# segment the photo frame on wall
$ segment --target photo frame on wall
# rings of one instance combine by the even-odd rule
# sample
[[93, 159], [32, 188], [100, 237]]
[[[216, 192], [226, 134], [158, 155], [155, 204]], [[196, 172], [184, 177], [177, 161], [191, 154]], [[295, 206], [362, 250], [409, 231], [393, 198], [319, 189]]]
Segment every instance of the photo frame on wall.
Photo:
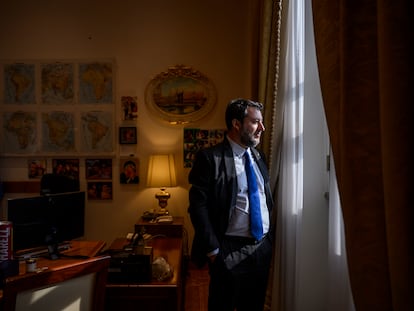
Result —
[[135, 96], [121, 96], [122, 112], [122, 120], [125, 121], [136, 120], [138, 115], [138, 108], [137, 97]]
[[217, 100], [217, 94], [215, 86], [212, 81], [200, 72], [188, 66], [182, 65], [176, 65], [157, 75], [150, 81], [145, 90], [145, 103], [148, 109], [160, 120], [171, 125], [179, 125], [186, 124], [193, 122], [202, 118], [212, 110]]
[[195, 156], [198, 151], [205, 148], [213, 146], [223, 141], [226, 131], [225, 129], [212, 129], [190, 128], [183, 128], [183, 144], [184, 142], [183, 151], [183, 158], [184, 168], [191, 168], [195, 159]]
[[112, 178], [112, 161], [111, 157], [106, 159], [85, 159], [85, 178], [88, 180], [111, 180]]
[[90, 200], [112, 200], [113, 198], [113, 194], [112, 190], [113, 188], [112, 181], [88, 181], [87, 184], [87, 199]]
[[127, 158], [121, 158], [120, 161], [119, 165], [120, 171], [120, 184], [139, 184], [140, 180], [139, 175], [140, 171], [139, 162], [138, 158], [134, 157], [129, 157]]
[[53, 173], [57, 175], [62, 175], [67, 176], [76, 180], [79, 180], [79, 159], [52, 159], [52, 163]]
[[28, 162], [28, 178], [31, 179], [41, 179], [44, 174], [47, 173], [47, 160], [45, 159], [29, 159]]
[[137, 144], [137, 128], [134, 126], [121, 126], [123, 127], [119, 127], [119, 143], [122, 144]]

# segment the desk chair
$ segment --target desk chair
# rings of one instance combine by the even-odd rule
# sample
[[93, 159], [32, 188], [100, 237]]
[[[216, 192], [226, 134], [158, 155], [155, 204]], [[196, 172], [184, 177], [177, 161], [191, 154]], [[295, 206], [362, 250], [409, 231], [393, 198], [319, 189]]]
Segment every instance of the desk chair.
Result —
[[22, 311], [26, 310], [35, 311], [39, 310], [46, 311], [64, 311], [74, 310], [83, 311], [100, 311], [104, 309], [105, 299], [105, 287], [107, 278], [107, 274], [110, 260], [110, 256], [102, 256], [81, 260], [75, 260], [57, 268], [53, 268], [40, 272], [29, 273], [18, 278], [14, 278], [4, 284], [3, 293], [3, 311]]

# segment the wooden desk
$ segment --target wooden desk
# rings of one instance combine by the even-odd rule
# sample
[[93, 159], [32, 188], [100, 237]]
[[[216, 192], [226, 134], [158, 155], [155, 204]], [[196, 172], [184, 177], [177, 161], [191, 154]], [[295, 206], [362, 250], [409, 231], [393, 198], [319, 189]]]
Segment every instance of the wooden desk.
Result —
[[[70, 256], [82, 256], [93, 257], [97, 255], [102, 251], [106, 244], [105, 242], [101, 241], [71, 241], [71, 247], [67, 250], [61, 252], [62, 254]], [[36, 259], [37, 263], [37, 268], [47, 270], [57, 270], [69, 265], [82, 261], [82, 259], [71, 258], [67, 258], [63, 257], [56, 260], [52, 260], [45, 257], [41, 257]], [[5, 282], [10, 282], [16, 279], [30, 277], [32, 273], [26, 273], [26, 265], [24, 260], [19, 263], [19, 275], [6, 278]]]
[[108, 255], [106, 261], [102, 261], [103, 257], [94, 257], [101, 252], [106, 243], [102, 241], [72, 241], [71, 248], [61, 253], [70, 256], [86, 256], [90, 258], [62, 257], [55, 260], [40, 257], [36, 259], [37, 272], [26, 272], [26, 264], [24, 260], [19, 263], [19, 275], [8, 277], [4, 280], [3, 288], [0, 292], [0, 309], [3, 309], [3, 303], [11, 304], [9, 300], [16, 298], [17, 293], [62, 282], [70, 278], [80, 276], [93, 271], [98, 268], [104, 271], [99, 277], [104, 282], [106, 282], [106, 274], [105, 265], [109, 265], [109, 259]]
[[144, 232], [153, 235], [164, 235], [170, 237], [182, 237], [183, 233], [184, 217], [180, 216], [173, 216], [173, 222], [170, 224], [160, 223], [142, 220], [142, 219], [138, 220], [135, 226], [135, 232], [138, 233], [144, 230]]
[[[146, 244], [153, 247], [153, 257], [164, 257], [173, 269], [173, 277], [165, 281], [151, 280], [153, 281], [145, 283], [123, 284], [107, 284], [106, 289], [106, 310], [121, 310], [125, 311], [130, 310], [157, 311], [167, 311], [171, 310], [176, 311], [182, 310], [183, 285], [182, 266], [182, 239], [174, 237], [156, 237]], [[108, 250], [119, 250], [127, 243], [123, 237], [115, 240]]]

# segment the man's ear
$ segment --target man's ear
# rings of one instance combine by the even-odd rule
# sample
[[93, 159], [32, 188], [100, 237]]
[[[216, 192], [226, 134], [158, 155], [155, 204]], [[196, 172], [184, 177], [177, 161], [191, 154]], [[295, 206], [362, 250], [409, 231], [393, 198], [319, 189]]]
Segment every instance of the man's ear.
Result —
[[233, 119], [232, 122], [233, 129], [234, 127], [236, 130], [240, 130], [241, 126], [241, 124], [239, 120], [235, 119]]

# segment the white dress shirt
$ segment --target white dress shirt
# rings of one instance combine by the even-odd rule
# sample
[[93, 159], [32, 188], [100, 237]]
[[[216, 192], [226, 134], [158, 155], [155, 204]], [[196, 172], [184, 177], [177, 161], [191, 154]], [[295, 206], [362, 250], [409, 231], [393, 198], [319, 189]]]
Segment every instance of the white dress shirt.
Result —
[[256, 162], [252, 156], [250, 148], [246, 149], [242, 147], [227, 137], [233, 150], [237, 178], [238, 190], [236, 200], [236, 204], [231, 209], [230, 219], [226, 234], [231, 236], [252, 237], [249, 224], [250, 222], [249, 209], [248, 190], [247, 179], [245, 169], [245, 164], [244, 153], [248, 151], [255, 172], [257, 177], [257, 181], [260, 199], [261, 212], [262, 216], [263, 233], [266, 234], [269, 229], [269, 214], [266, 203], [266, 198], [264, 188], [264, 181]]

